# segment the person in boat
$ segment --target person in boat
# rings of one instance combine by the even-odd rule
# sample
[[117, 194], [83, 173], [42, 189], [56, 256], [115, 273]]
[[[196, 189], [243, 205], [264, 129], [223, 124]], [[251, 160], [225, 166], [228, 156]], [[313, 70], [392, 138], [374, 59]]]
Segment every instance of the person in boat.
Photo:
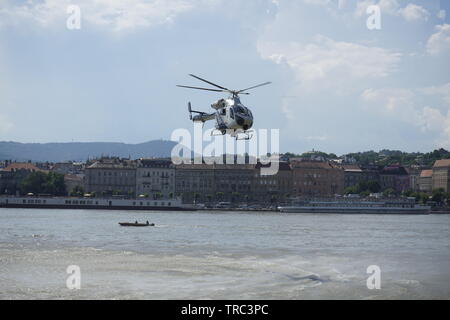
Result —
[[135, 224], [138, 224], [138, 221], [136, 219]]
[[146, 224], [149, 225], [149, 221], [147, 219]]

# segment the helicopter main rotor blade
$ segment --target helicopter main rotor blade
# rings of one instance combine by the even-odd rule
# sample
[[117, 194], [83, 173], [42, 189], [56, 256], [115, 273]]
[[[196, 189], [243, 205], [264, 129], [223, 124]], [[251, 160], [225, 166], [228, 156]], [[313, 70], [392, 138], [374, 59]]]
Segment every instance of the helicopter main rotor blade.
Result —
[[238, 94], [242, 94], [245, 91], [255, 88], [266, 85], [272, 83], [270, 82], [266, 82], [261, 84], [260, 84], [244, 89], [237, 91]]
[[177, 85], [177, 87], [189, 88], [194, 89], [205, 90], [209, 91], [222, 92], [226, 92], [227, 90], [212, 89], [208, 88], [194, 87], [191, 86]]
[[220, 86], [209, 81], [201, 78], [192, 74], [188, 74], [191, 76], [197, 79], [202, 81], [219, 88], [227, 91], [232, 91], [227, 88]]

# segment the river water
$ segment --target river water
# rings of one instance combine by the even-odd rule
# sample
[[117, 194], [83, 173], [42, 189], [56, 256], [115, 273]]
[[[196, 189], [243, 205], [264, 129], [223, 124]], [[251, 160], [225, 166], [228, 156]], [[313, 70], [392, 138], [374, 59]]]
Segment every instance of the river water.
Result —
[[[450, 215], [356, 215], [334, 214], [283, 214], [271, 212], [179, 212], [34, 209], [1, 209], [0, 210], [0, 299], [450, 299]], [[69, 265], [79, 266], [81, 290], [69, 290], [65, 282], [69, 276], [66, 270]], [[368, 289], [367, 284], [367, 268], [373, 264], [380, 268], [380, 289]], [[133, 221], [156, 223], [156, 227], [119, 227], [118, 222]]]

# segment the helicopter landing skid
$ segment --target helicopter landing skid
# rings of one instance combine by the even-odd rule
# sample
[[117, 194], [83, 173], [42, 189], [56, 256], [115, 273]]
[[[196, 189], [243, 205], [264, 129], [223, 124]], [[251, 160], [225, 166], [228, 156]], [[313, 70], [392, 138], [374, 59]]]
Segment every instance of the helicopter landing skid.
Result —
[[231, 137], [233, 137], [237, 140], [249, 140], [252, 138], [253, 134], [253, 130], [241, 131], [229, 129], [213, 129], [215, 130], [211, 131], [211, 136], [219, 136], [224, 135], [228, 133]]
[[252, 132], [254, 131], [245, 131], [244, 132], [240, 132], [230, 135], [234, 137], [235, 137], [236, 140], [249, 140], [251, 139], [253, 135]]
[[224, 129], [215, 129], [211, 131], [211, 136], [219, 136], [224, 135], [228, 132]]

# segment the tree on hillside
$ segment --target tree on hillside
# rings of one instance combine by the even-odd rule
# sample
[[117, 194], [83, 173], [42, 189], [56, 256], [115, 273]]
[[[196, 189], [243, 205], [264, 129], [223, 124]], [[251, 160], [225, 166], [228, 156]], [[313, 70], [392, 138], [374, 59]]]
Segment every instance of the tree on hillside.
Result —
[[330, 153], [330, 154], [320, 151], [308, 151], [310, 152], [306, 152], [300, 155], [300, 157], [307, 158], [318, 157], [322, 157], [327, 160], [334, 159], [338, 158], [337, 157], [337, 155], [333, 153]]
[[346, 154], [345, 156], [354, 158], [359, 165], [373, 165], [386, 166], [394, 164], [399, 164], [404, 166], [419, 165], [431, 167], [436, 160], [446, 159], [450, 159], [450, 152], [442, 148], [428, 153], [412, 152], [413, 153], [404, 152], [397, 150], [391, 150], [383, 149], [378, 152], [370, 151]]

